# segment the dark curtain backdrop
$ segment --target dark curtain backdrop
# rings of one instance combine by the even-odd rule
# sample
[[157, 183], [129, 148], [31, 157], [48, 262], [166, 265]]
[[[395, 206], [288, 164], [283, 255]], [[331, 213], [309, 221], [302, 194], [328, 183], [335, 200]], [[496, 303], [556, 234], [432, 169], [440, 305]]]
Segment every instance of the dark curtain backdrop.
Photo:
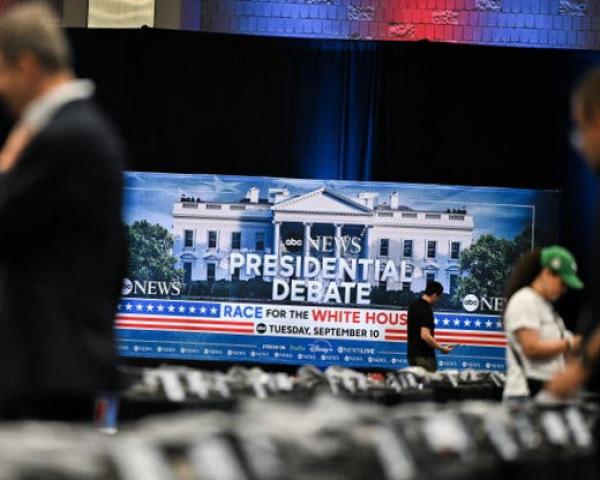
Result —
[[581, 53], [423, 43], [393, 43], [269, 38], [144, 29], [140, 30], [71, 30], [78, 72], [97, 81], [101, 102], [122, 128], [131, 149], [131, 168], [141, 170], [291, 176], [556, 188], [564, 187], [564, 167], [568, 154], [568, 91]]

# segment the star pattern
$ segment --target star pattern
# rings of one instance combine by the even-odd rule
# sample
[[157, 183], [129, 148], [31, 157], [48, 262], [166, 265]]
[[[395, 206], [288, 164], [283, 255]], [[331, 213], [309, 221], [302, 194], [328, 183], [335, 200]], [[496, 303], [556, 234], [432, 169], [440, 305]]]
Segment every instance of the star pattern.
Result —
[[434, 318], [435, 325], [438, 326], [454, 328], [459, 329], [463, 328], [468, 329], [472, 329], [486, 331], [502, 331], [503, 327], [502, 322], [495, 316], [484, 316], [480, 318], [470, 315], [461, 315], [445, 314]]
[[213, 303], [191, 302], [164, 300], [137, 299], [133, 300], [123, 299], [117, 306], [117, 311], [125, 314], [130, 313], [135, 313], [149, 315], [170, 315], [190, 317], [199, 317], [220, 318], [221, 314], [221, 305]]

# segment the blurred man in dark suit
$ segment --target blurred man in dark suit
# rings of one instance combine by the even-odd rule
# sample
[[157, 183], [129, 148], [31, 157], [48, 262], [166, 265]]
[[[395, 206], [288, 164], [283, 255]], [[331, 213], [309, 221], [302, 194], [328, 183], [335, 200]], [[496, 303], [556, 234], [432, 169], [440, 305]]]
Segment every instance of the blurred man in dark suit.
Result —
[[0, 19], [0, 95], [15, 117], [16, 123], [0, 153], [0, 418], [91, 419], [95, 394], [116, 387], [116, 355], [113, 339], [113, 321], [125, 267], [126, 248], [120, 214], [124, 154], [121, 143], [110, 125], [91, 100], [94, 88], [92, 82], [76, 79], [71, 69], [70, 49], [58, 19], [50, 9], [40, 4], [28, 3], [8, 10]]
[[[586, 382], [596, 390], [600, 389], [600, 296], [598, 292], [600, 285], [600, 217], [596, 222], [595, 247], [593, 253], [594, 257], [591, 272], [591, 285], [588, 304], [582, 317], [583, 322], [580, 328], [584, 335], [584, 343], [581, 358], [573, 361], [569, 364], [564, 372], [556, 376], [547, 386], [547, 390], [559, 397], [569, 397], [578, 391]], [[573, 133], [572, 140], [573, 145], [580, 153], [594, 173], [600, 174], [600, 68], [596, 68], [588, 73], [573, 92], [572, 99], [572, 114], [576, 127]]]

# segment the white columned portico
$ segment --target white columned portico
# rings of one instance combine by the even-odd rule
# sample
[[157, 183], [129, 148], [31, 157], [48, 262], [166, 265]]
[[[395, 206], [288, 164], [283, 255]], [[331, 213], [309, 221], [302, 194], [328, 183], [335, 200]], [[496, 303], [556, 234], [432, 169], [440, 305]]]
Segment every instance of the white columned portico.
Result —
[[[306, 222], [303, 223], [304, 227], [303, 250], [303, 258], [305, 259], [309, 257], [310, 255], [310, 247], [311, 231], [312, 223]], [[305, 276], [305, 272], [303, 270], [303, 276]]]
[[335, 228], [335, 235], [334, 239], [335, 247], [336, 269], [336, 282], [341, 280], [340, 262], [341, 252], [341, 240], [343, 224], [336, 223], [334, 224]]
[[277, 221], [273, 221], [274, 227], [274, 241], [273, 252], [275, 256], [279, 259], [280, 253], [280, 236], [281, 222]]
[[[371, 258], [371, 247], [373, 240], [373, 225], [366, 225], [366, 229], [365, 238], [366, 238], [365, 245], [365, 250], [362, 256], [364, 258]], [[373, 269], [372, 268], [368, 276], [368, 280], [371, 284], [374, 280]]]

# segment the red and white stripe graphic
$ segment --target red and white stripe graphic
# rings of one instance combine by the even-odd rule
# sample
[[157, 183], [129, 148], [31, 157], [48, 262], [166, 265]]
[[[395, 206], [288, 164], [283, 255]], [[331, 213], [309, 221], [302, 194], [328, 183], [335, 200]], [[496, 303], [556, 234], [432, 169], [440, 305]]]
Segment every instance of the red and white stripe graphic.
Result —
[[[459, 344], [472, 346], [495, 347], [506, 347], [506, 337], [504, 332], [490, 332], [471, 330], [462, 330], [436, 329], [434, 335], [436, 341], [447, 344]], [[397, 329], [387, 328], [385, 331], [385, 341], [407, 342], [407, 333], [406, 329]]]
[[254, 323], [251, 321], [242, 321], [226, 319], [208, 319], [193, 317], [147, 315], [125, 314], [117, 314], [115, 327], [123, 329], [154, 330], [181, 331], [215, 333], [246, 334], [254, 334]]

